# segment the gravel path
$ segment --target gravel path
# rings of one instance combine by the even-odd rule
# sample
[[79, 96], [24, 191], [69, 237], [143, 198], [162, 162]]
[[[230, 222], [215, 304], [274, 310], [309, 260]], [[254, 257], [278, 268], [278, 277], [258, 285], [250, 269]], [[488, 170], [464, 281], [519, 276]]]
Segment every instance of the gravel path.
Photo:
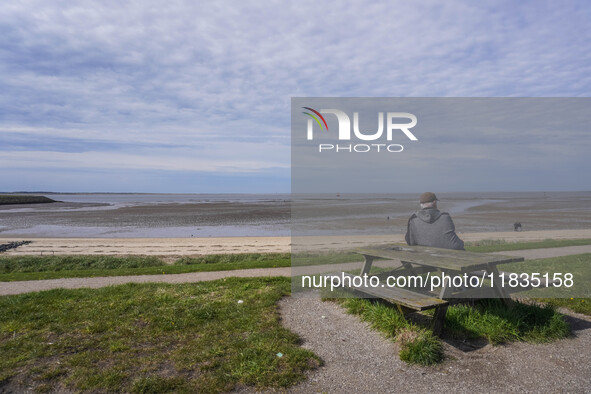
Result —
[[228, 271], [201, 272], [178, 274], [154, 275], [118, 276], [106, 277], [72, 278], [26, 281], [4, 282], [0, 282], [0, 296], [47, 290], [57, 288], [96, 288], [133, 282], [136, 283], [157, 282], [166, 283], [183, 283], [190, 282], [209, 281], [229, 277], [254, 277], [277, 276], [291, 276], [291, 267], [278, 268], [247, 269]]
[[409, 365], [399, 360], [397, 346], [374, 331], [356, 317], [345, 313], [337, 304], [321, 301], [317, 298], [291, 296], [280, 301], [280, 310], [284, 325], [302, 337], [304, 347], [313, 351], [324, 360], [325, 366], [309, 373], [306, 381], [290, 389], [294, 393], [325, 392], [329, 393], [396, 392], [422, 393], [429, 392], [573, 392], [578, 393], [591, 392], [591, 319], [581, 315], [574, 315], [568, 318], [575, 333], [575, 337], [543, 345], [520, 343], [494, 347], [489, 345], [473, 351], [463, 351], [449, 344], [445, 344], [446, 361], [435, 367], [422, 367]]

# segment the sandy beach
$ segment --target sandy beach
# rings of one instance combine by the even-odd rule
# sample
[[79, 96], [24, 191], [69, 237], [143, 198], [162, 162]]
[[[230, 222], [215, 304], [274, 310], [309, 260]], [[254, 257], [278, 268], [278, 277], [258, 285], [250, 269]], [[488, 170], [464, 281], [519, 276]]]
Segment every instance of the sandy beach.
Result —
[[[236, 253], [259, 253], [290, 252], [290, 237], [226, 237], [224, 238], [28, 238], [32, 243], [4, 253], [14, 255], [44, 255], [48, 254], [65, 255], [138, 255], [179, 256]], [[0, 238], [0, 243], [7, 243], [15, 240], [15, 238]]]
[[[43, 255], [47, 254], [64, 255], [86, 255], [90, 254], [111, 255], [135, 255], [180, 256], [235, 253], [283, 253], [291, 251], [293, 241], [299, 246], [304, 245], [312, 249], [326, 249], [341, 250], [363, 246], [404, 242], [404, 234], [392, 234], [390, 235], [371, 235], [298, 238], [294, 240], [290, 237], [235, 237], [181, 238], [28, 238], [32, 243], [3, 253], [7, 255]], [[508, 242], [529, 241], [539, 241], [547, 239], [572, 239], [591, 238], [591, 228], [582, 230], [544, 230], [538, 231], [463, 233], [459, 234], [464, 241], [495, 240], [502, 239]], [[26, 238], [5, 238], [0, 238], [0, 243], [6, 243]]]

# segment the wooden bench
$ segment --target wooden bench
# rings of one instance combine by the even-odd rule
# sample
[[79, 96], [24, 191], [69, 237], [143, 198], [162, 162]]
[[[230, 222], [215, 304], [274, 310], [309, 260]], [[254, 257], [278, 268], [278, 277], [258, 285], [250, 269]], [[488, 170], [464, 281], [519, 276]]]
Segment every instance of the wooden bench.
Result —
[[[379, 259], [399, 261], [401, 266], [392, 271], [379, 273], [375, 275], [381, 280], [389, 276], [398, 276], [419, 275], [431, 272], [457, 275], [481, 273], [498, 277], [497, 265], [522, 261], [521, 257], [495, 255], [420, 246], [396, 245], [385, 245], [378, 247], [368, 247], [354, 250], [365, 257], [359, 276], [369, 275], [374, 260]], [[399, 288], [380, 286], [373, 288], [363, 288], [353, 287], [352, 289], [368, 296], [380, 298], [397, 306], [402, 313], [436, 308], [432, 323], [435, 335], [439, 335], [443, 327], [445, 317], [449, 303], [463, 302], [471, 300], [472, 293], [483, 291], [479, 288], [469, 289], [454, 286], [446, 283], [441, 286], [438, 296], [425, 294], [422, 292]], [[510, 296], [496, 280], [490, 289], [491, 297], [499, 298], [507, 305], [511, 304]]]
[[[420, 246], [391, 245], [372, 248], [361, 248], [354, 251], [364, 256], [364, 262], [359, 275], [369, 274], [374, 259], [399, 260], [403, 266], [404, 275], [414, 275], [426, 272], [445, 272], [449, 274], [460, 275], [480, 271], [498, 277], [497, 265], [523, 261], [523, 257], [505, 256]], [[439, 299], [470, 298], [482, 290], [478, 289], [467, 290], [463, 289], [457, 289], [452, 286], [444, 286], [439, 295]], [[507, 305], [511, 305], [511, 298], [505, 288], [499, 286], [499, 281], [495, 281], [490, 290], [490, 296], [484, 298], [499, 298]]]
[[[361, 293], [365, 296], [377, 298], [396, 305], [402, 314], [431, 309], [435, 308], [435, 312], [432, 322], [432, 327], [435, 334], [439, 335], [442, 330], [448, 305], [448, 301], [431, 296], [397, 287], [388, 287], [382, 285], [377, 287], [367, 286], [342, 286], [348, 289]], [[341, 272], [334, 275], [351, 278], [351, 284], [355, 275]]]

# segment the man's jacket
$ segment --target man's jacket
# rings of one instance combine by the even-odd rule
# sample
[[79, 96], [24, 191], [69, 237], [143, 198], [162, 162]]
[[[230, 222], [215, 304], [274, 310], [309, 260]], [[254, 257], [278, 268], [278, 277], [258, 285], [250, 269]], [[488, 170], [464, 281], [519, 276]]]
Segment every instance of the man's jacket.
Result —
[[464, 250], [464, 242], [459, 238], [455, 232], [455, 226], [449, 214], [434, 208], [428, 208], [420, 210], [409, 218], [405, 239], [408, 245], [417, 245], [460, 250]]

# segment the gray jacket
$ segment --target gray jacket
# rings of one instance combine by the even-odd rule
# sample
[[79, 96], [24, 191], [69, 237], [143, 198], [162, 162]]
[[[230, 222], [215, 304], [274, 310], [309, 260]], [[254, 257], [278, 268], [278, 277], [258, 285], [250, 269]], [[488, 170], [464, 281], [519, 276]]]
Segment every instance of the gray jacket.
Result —
[[409, 218], [407, 231], [405, 238], [408, 245], [417, 245], [451, 249], [464, 250], [464, 242], [459, 238], [455, 232], [455, 226], [449, 214], [445, 212], [442, 212], [435, 208], [425, 208], [414, 214]]

